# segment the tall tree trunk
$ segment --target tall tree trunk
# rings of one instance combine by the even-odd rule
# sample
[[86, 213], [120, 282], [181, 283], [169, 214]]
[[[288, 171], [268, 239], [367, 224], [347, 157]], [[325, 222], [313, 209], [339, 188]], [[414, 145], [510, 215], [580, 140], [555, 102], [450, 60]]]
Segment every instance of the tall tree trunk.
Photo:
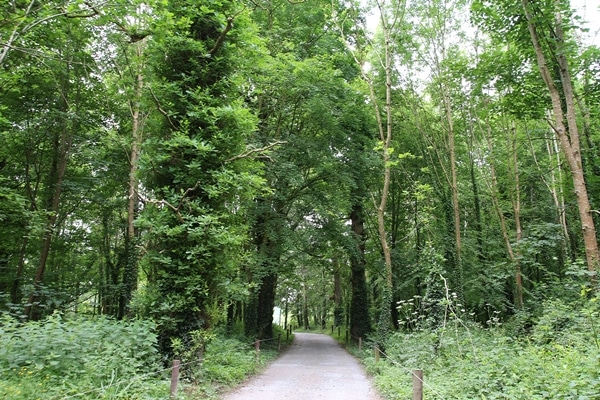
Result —
[[[379, 138], [382, 144], [382, 154], [384, 166], [383, 177], [383, 185], [380, 199], [377, 209], [378, 233], [383, 254], [385, 267], [384, 274], [385, 281], [383, 286], [380, 310], [380, 317], [378, 323], [378, 345], [383, 349], [388, 337], [391, 324], [391, 310], [393, 294], [393, 277], [391, 253], [387, 238], [385, 219], [385, 213], [389, 192], [391, 177], [391, 167], [390, 150], [392, 138], [392, 31], [399, 15], [392, 15], [393, 22], [389, 22], [387, 13], [384, 7], [384, 2], [378, 0], [377, 5], [379, 9], [381, 25], [384, 37], [384, 56], [383, 63], [385, 74], [385, 113], [386, 117], [385, 126], [382, 120], [372, 81], [368, 79], [371, 100], [374, 106], [379, 132]], [[363, 65], [363, 76], [365, 74]]]
[[[588, 269], [591, 274], [592, 285], [596, 284], [595, 272], [597, 271], [600, 258], [595, 227], [588, 195], [582, 163], [579, 132], [576, 119], [575, 99], [569, 67], [564, 48], [564, 37], [562, 29], [562, 18], [559, 11], [555, 14], [554, 38], [547, 38], [556, 45], [555, 51], [549, 56], [545, 55], [542, 47], [535, 20], [529, 5], [529, 0], [522, 0], [522, 5], [527, 19], [528, 27], [535, 53], [538, 66], [542, 77], [549, 91], [554, 117], [554, 124], [553, 128], [558, 138], [570, 169], [576, 196]], [[561, 81], [563, 98], [548, 67], [547, 58], [557, 58]], [[563, 111], [562, 106], [563, 99], [566, 106], [566, 116]]]
[[454, 237], [454, 266], [453, 264], [455, 290], [459, 296], [459, 301], [464, 304], [462, 256], [461, 222], [460, 213], [460, 208], [458, 192], [458, 178], [456, 158], [455, 132], [452, 111], [452, 105], [449, 90], [446, 84], [442, 83], [442, 90], [444, 112], [448, 129], [448, 149], [450, 160], [450, 175], [449, 180], [451, 192], [453, 219]]
[[334, 271], [334, 323], [335, 327], [343, 325], [343, 319], [344, 309], [342, 299], [342, 283], [341, 268], [339, 259], [337, 257], [333, 259]]
[[275, 304], [275, 299], [277, 283], [277, 273], [271, 272], [262, 279], [258, 294], [257, 326], [258, 332], [258, 338], [263, 339], [268, 339], [273, 338], [273, 312]]
[[308, 302], [307, 295], [307, 287], [306, 282], [304, 282], [302, 290], [302, 321], [303, 327], [305, 330], [309, 330], [310, 326], [309, 319]]
[[469, 169], [471, 185], [473, 194], [474, 222], [474, 230], [476, 234], [477, 250], [477, 256], [479, 261], [482, 262], [486, 260], [483, 237], [483, 229], [481, 209], [481, 201], [479, 191], [479, 183], [476, 174], [476, 164], [474, 156], [475, 152], [475, 147], [474, 143], [475, 139], [474, 130], [470, 122], [474, 119], [469, 114]]
[[[538, 161], [531, 136], [528, 137], [532, 157], [537, 168], [541, 178], [551, 195], [553, 200], [556, 213], [557, 222], [560, 224], [564, 241], [561, 247], [561, 260], [566, 259], [574, 254], [570, 250], [570, 246], [571, 240], [566, 215], [566, 206], [564, 196], [562, 166], [560, 151], [554, 132], [550, 132], [551, 137], [544, 137], [544, 143], [550, 166], [549, 171], [543, 170]], [[545, 177], [546, 172], [550, 174], [549, 179]], [[561, 268], [564, 266], [561, 261]], [[572, 261], [576, 261], [573, 257]]]
[[19, 259], [18, 263], [15, 277], [11, 287], [11, 296], [10, 296], [12, 304], [16, 305], [21, 302], [21, 283], [25, 266], [26, 260], [25, 261], [27, 247], [29, 240], [27, 236], [25, 236], [22, 242], [19, 254]]
[[364, 211], [361, 203], [354, 204], [350, 215], [351, 223], [351, 228], [354, 235], [354, 239], [356, 243], [355, 248], [350, 250], [351, 278], [351, 294], [349, 314], [350, 322], [350, 332], [353, 337], [365, 337], [371, 330], [369, 311], [369, 306], [367, 284], [366, 280], [365, 241], [366, 235], [364, 227]]
[[68, 160], [72, 142], [72, 135], [70, 122], [67, 118], [70, 106], [68, 101], [70, 90], [70, 69], [67, 65], [67, 70], [63, 72], [61, 79], [59, 91], [59, 109], [64, 114], [60, 132], [55, 133], [52, 166], [49, 176], [49, 186], [53, 188], [52, 192], [47, 200], [47, 206], [48, 215], [42, 239], [42, 246], [36, 271], [33, 282], [33, 289], [28, 299], [24, 312], [27, 317], [32, 320], [36, 320], [40, 318], [39, 309], [36, 304], [40, 299], [39, 292], [43, 283], [48, 259], [50, 254], [51, 246], [54, 237], [61, 201], [61, 197]]
[[492, 204], [500, 222], [501, 231], [504, 243], [511, 263], [513, 263], [515, 259], [514, 253], [507, 227], [506, 219], [502, 210], [498, 196], [498, 187], [497, 176], [495, 166], [495, 161], [493, 155], [493, 149], [491, 133], [491, 126], [488, 125], [488, 133], [487, 137], [488, 149], [490, 155], [488, 160], [488, 164], [490, 169], [490, 178], [489, 187]]
[[523, 288], [519, 249], [519, 243], [522, 239], [521, 214], [520, 174], [519, 176], [517, 149], [517, 135], [515, 122], [513, 120], [510, 127], [507, 131], [508, 135], [508, 142], [510, 145], [510, 153], [508, 165], [511, 172], [511, 177], [514, 183], [514, 190], [511, 199], [513, 209], [515, 224], [515, 238], [517, 245], [517, 255], [513, 261], [515, 274], [515, 306], [520, 310], [523, 306]]
[[71, 139], [69, 130], [65, 123], [61, 134], [54, 152], [56, 159], [56, 178], [54, 182], [54, 190], [50, 199], [49, 216], [47, 220], [43, 236], [41, 253], [33, 283], [34, 285], [33, 290], [29, 297], [25, 310], [25, 315], [32, 320], [37, 320], [40, 316], [35, 304], [39, 301], [39, 291], [43, 282], [52, 241], [54, 237], [58, 215], [65, 173], [68, 159], [68, 155], [71, 144]]
[[139, 186], [137, 173], [143, 135], [143, 130], [144, 122], [141, 111], [141, 101], [143, 93], [144, 84], [143, 61], [142, 59], [145, 45], [145, 38], [134, 43], [136, 55], [137, 67], [135, 82], [134, 99], [130, 103], [130, 109], [132, 116], [132, 140], [130, 158], [129, 183], [129, 188], [127, 214], [127, 233], [125, 241], [125, 268], [123, 274], [123, 281], [124, 289], [120, 297], [118, 317], [120, 319], [124, 317], [128, 310], [133, 293], [137, 289], [138, 271], [138, 263], [137, 240], [136, 229], [134, 223], [139, 205], [138, 186]]
[[256, 209], [258, 214], [253, 228], [254, 232], [254, 241], [260, 265], [258, 269], [260, 271], [249, 276], [249, 282], [253, 282], [256, 286], [246, 307], [245, 329], [248, 336], [253, 336], [261, 339], [273, 337], [273, 315], [278, 277], [277, 268], [281, 259], [280, 245], [277, 241], [281, 232], [280, 219], [283, 212], [281, 203], [273, 204], [263, 198], [257, 200]]

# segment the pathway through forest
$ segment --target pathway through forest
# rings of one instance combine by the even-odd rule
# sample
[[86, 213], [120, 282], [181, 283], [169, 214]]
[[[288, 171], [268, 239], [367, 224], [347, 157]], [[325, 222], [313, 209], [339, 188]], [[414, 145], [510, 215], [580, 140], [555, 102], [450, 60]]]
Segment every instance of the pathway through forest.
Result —
[[381, 398], [374, 390], [361, 365], [335, 342], [332, 338], [326, 335], [306, 333], [295, 333], [295, 338], [290, 348], [261, 374], [253, 378], [246, 383], [225, 395], [224, 400], [309, 400], [316, 399], [339, 400], [380, 400]]

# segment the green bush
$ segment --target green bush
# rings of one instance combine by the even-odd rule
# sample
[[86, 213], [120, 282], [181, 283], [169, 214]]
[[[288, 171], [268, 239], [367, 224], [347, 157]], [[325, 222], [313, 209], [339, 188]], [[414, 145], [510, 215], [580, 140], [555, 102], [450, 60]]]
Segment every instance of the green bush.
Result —
[[226, 339], [220, 338], [211, 342], [207, 349], [207, 359], [203, 366], [204, 377], [209, 380], [225, 384], [229, 384], [241, 381], [248, 375], [255, 372], [257, 368], [256, 361], [256, 352], [250, 342], [244, 342], [234, 339]]
[[[116, 321], [101, 317], [92, 319], [83, 317], [65, 318], [58, 313], [41, 322], [20, 323], [8, 317], [0, 319], [0, 393], [7, 393], [6, 399], [56, 399], [89, 392], [84, 398], [161, 398], [169, 388], [166, 384], [157, 385], [160, 378], [153, 373], [160, 369], [153, 323], [145, 321]], [[157, 393], [158, 397], [146, 397], [150, 394]]]
[[[582, 304], [568, 305], [559, 299], [547, 300], [540, 311], [537, 318], [527, 317], [531, 326], [528, 330], [514, 329], [514, 324], [508, 323], [506, 327], [496, 325], [490, 328], [478, 327], [471, 323], [450, 324], [434, 331], [415, 331], [409, 334], [396, 333], [391, 339], [387, 349], [388, 359], [382, 358], [377, 364], [369, 350], [363, 353], [365, 365], [369, 371], [375, 375], [375, 383], [386, 399], [406, 399], [411, 397], [411, 369], [424, 369], [426, 399], [572, 399], [585, 400], [600, 399], [600, 348], [597, 325], [599, 312], [599, 299], [595, 298]], [[521, 320], [516, 325], [523, 325]], [[522, 334], [515, 336], [516, 331]]]
[[[157, 340], [154, 323], [147, 321], [116, 321], [102, 317], [90, 318], [76, 316], [68, 318], [56, 314], [43, 321], [37, 322], [21, 323], [7, 316], [0, 318], [0, 392], [6, 400], [112, 399], [145, 400], [164, 399], [169, 397], [170, 370], [164, 368], [157, 350]], [[218, 332], [214, 333], [199, 331], [192, 335], [193, 346], [182, 350], [183, 362], [179, 398], [192, 398], [215, 399], [221, 389], [242, 381], [249, 375], [254, 373], [277, 355], [276, 341], [266, 342], [262, 348], [258, 360], [252, 341], [243, 337], [233, 338]], [[197, 350], [205, 346], [203, 363], [199, 362]]]

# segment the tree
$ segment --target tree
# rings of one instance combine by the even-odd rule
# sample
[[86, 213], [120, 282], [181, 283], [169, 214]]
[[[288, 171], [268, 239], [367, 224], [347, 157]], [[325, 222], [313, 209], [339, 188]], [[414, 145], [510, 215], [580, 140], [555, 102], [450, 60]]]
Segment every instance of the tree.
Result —
[[159, 344], [165, 354], [172, 353], [171, 338], [179, 337], [186, 346], [190, 343], [191, 332], [208, 329], [216, 316], [217, 304], [224, 302], [223, 282], [234, 274], [235, 263], [240, 260], [247, 234], [246, 213], [249, 199], [263, 185], [255, 165], [245, 147], [256, 128], [256, 120], [241, 101], [240, 85], [235, 70], [249, 54], [237, 44], [254, 40], [251, 24], [243, 6], [233, 1], [204, 4], [183, 0], [170, 3], [166, 8], [155, 12], [169, 12], [173, 24], [171, 30], [160, 37], [153, 49], [155, 70], [160, 85], [155, 86], [156, 101], [164, 112], [160, 134], [148, 139], [141, 161], [146, 188], [144, 212], [140, 219], [140, 226], [148, 230], [148, 253], [145, 260], [152, 272], [151, 284], [157, 305], [151, 312], [158, 322], [160, 331]]
[[[404, 21], [406, 4], [402, 1], [382, 1], [376, 0], [375, 5], [377, 9], [382, 37], [381, 47], [365, 48], [370, 39], [365, 37], [366, 28], [356, 31], [356, 35], [351, 38], [346, 38], [348, 48], [353, 50], [354, 58], [360, 69], [362, 78], [367, 85], [369, 101], [373, 108], [379, 140], [377, 150], [381, 152], [383, 171], [382, 187], [377, 201], [373, 200], [377, 213], [377, 219], [378, 235], [384, 262], [382, 293], [377, 330], [378, 338], [378, 346], [383, 349], [389, 335], [389, 330], [392, 324], [391, 317], [393, 294], [393, 270], [391, 253], [385, 219], [386, 209], [390, 188], [392, 167], [397, 163], [391, 158], [394, 151], [392, 147], [393, 128], [392, 87], [394, 68], [395, 46], [392, 36], [396, 34], [395, 30], [400, 30]], [[382, 113], [380, 96], [377, 91], [372, 71], [369, 67], [367, 58], [369, 50], [373, 52], [371, 56], [375, 65], [383, 70], [384, 101]], [[356, 14], [355, 20], [360, 20], [361, 16]], [[352, 43], [347, 42], [352, 39]]]
[[415, 43], [423, 42], [419, 48], [418, 61], [431, 76], [431, 95], [439, 105], [444, 136], [438, 143], [432, 142], [438, 149], [436, 153], [439, 160], [444, 181], [441, 185], [450, 187], [450, 199], [452, 206], [453, 248], [448, 257], [453, 275], [452, 283], [461, 300], [464, 301], [463, 286], [463, 269], [461, 208], [459, 200], [459, 179], [458, 175], [457, 142], [458, 133], [455, 121], [455, 98], [457, 93], [461, 93], [460, 81], [462, 77], [457, 72], [457, 66], [462, 67], [465, 57], [463, 50], [459, 50], [459, 40], [462, 47], [466, 38], [461, 28], [463, 21], [460, 20], [460, 15], [457, 11], [465, 8], [465, 2], [460, 0], [451, 2], [434, 0], [415, 4], [411, 11], [417, 22]]
[[254, 75], [250, 76], [252, 92], [251, 104], [259, 118], [259, 131], [256, 139], [261, 146], [280, 141], [281, 145], [274, 149], [265, 163], [265, 176], [273, 192], [261, 194], [256, 200], [253, 219], [257, 259], [255, 265], [249, 266], [247, 275], [254, 288], [246, 312], [246, 331], [248, 335], [266, 337], [272, 335], [272, 313], [279, 277], [293, 272], [294, 257], [288, 254], [302, 253], [303, 249], [295, 246], [307, 220], [316, 222], [333, 214], [342, 219], [344, 200], [340, 200], [347, 193], [346, 172], [340, 163], [345, 158], [350, 127], [343, 122], [346, 99], [356, 100], [357, 93], [346, 83], [354, 79], [356, 73], [340, 40], [330, 29], [330, 1], [292, 4], [286, 1], [265, 2], [253, 11], [266, 38], [265, 46], [268, 52]]
[[582, 161], [581, 149], [574, 87], [570, 69], [570, 60], [573, 56], [575, 47], [574, 41], [569, 37], [570, 28], [565, 19], [569, 18], [570, 12], [567, 1], [548, 1], [536, 5], [524, 0], [519, 6], [498, 2], [492, 3], [485, 1], [474, 2], [473, 11], [479, 25], [491, 32], [492, 30], [510, 39], [523, 62], [533, 61], [537, 66], [550, 98], [545, 98], [551, 107], [554, 121], [548, 121], [556, 134], [568, 164], [577, 201], [577, 205], [588, 269], [593, 278], [598, 262], [598, 248], [595, 229]]
[[[575, 96], [567, 54], [568, 46], [564, 32], [563, 12], [561, 1], [553, 1], [549, 11], [554, 17], [546, 16], [543, 10], [531, 8], [528, 0], [521, 0], [541, 76], [547, 87], [550, 95], [554, 117], [554, 128], [570, 168], [577, 200], [588, 269], [591, 274], [591, 280], [595, 283], [594, 275], [599, 266], [600, 258], [594, 222], [587, 190], [582, 162], [581, 149]], [[548, 38], [549, 48], [544, 51], [541, 41], [540, 32], [540, 24], [550, 22], [552, 36]], [[549, 59], [556, 60], [562, 91], [558, 89], [548, 63]], [[566, 111], [562, 110], [564, 103]], [[545, 16], [546, 21], [542, 22]]]

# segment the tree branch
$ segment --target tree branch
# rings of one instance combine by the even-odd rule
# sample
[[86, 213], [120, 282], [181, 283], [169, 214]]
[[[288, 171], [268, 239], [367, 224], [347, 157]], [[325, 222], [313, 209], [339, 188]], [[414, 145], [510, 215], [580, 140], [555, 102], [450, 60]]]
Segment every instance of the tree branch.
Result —
[[276, 141], [272, 143], [271, 143], [266, 146], [259, 148], [251, 148], [245, 151], [245, 152], [225, 160], [225, 163], [227, 163], [240, 159], [246, 158], [252, 155], [252, 154], [265, 152], [279, 145], [285, 144], [288, 142], [284, 141]]
[[214, 56], [219, 49], [222, 45], [228, 32], [233, 28], [233, 24], [234, 18], [230, 16], [227, 20], [227, 24], [225, 28], [215, 43], [213, 47], [210, 51], [209, 53], [211, 57]]
[[177, 214], [179, 220], [183, 223], [184, 221], [182, 216], [180, 212], [179, 213], [179, 208], [181, 205], [181, 201], [179, 206], [177, 207], [174, 206], [167, 201], [165, 200], [159, 200], [151, 199], [144, 197], [137, 189], [135, 190], [136, 194], [144, 204], [148, 203], [149, 204], [153, 204], [162, 206], [166, 206], [172, 210]]
[[161, 107], [160, 102], [153, 91], [151, 87], [149, 87], [149, 90], [156, 105], [159, 112], [164, 115], [167, 119], [172, 128], [176, 130], [178, 129], [173, 123], [170, 118], [167, 112]]

